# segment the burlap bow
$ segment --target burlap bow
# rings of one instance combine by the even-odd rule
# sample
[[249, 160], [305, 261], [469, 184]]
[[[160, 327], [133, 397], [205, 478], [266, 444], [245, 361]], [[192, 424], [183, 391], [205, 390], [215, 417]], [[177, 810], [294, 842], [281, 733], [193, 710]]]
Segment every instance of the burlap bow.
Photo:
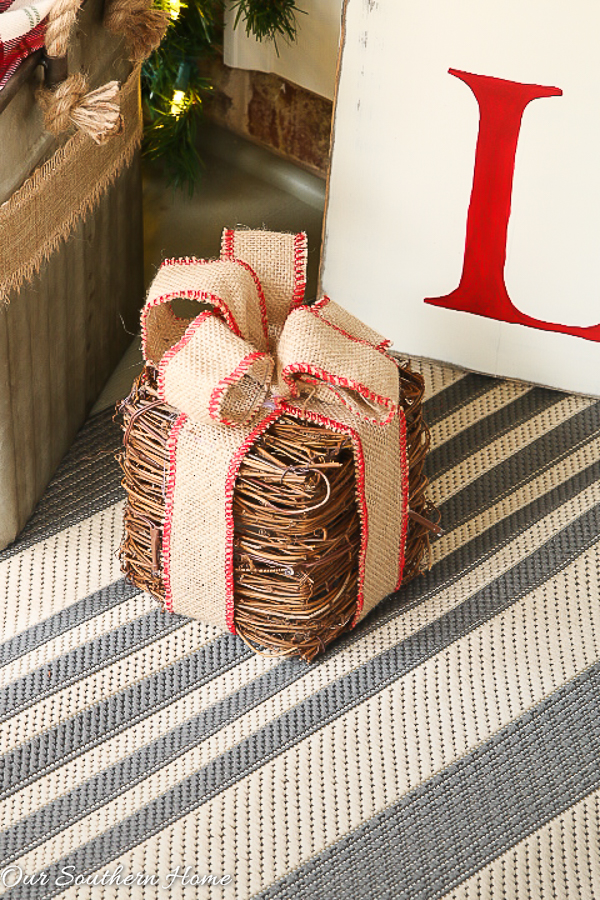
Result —
[[[305, 235], [225, 230], [220, 260], [181, 259], [165, 261], [153, 282], [142, 315], [143, 352], [146, 360], [158, 369], [159, 398], [180, 411], [169, 437], [169, 467], [162, 553], [167, 606], [174, 611], [200, 618], [233, 631], [233, 492], [240, 463], [255, 440], [279, 415], [290, 414], [351, 436], [354, 448], [358, 506], [361, 519], [361, 542], [356, 622], [401, 582], [408, 502], [404, 415], [399, 406], [398, 364], [386, 351], [389, 342], [326, 297], [312, 307], [303, 306], [307, 252]], [[170, 303], [183, 296], [210, 305], [194, 318], [177, 318]]]

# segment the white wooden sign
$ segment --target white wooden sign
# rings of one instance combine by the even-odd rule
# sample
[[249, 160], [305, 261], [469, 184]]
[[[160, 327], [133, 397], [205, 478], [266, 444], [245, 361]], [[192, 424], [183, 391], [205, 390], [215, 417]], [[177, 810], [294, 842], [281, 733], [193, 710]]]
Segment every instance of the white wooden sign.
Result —
[[397, 350], [458, 364], [482, 372], [515, 377], [568, 390], [600, 395], [600, 54], [596, 48], [600, 25], [600, 5], [589, 0], [458, 0], [347, 0], [335, 115], [334, 138], [322, 265], [322, 290], [392, 339]]

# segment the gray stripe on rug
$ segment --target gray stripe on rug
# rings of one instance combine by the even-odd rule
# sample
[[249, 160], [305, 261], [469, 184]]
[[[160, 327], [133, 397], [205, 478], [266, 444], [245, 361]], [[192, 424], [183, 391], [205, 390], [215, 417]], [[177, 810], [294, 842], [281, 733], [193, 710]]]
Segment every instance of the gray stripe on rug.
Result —
[[147, 645], [184, 626], [190, 619], [173, 613], [166, 612], [158, 607], [145, 614], [70, 650], [62, 655], [0, 689], [0, 722], [5, 721], [30, 706], [36, 704], [60, 690], [123, 658]]
[[244, 643], [230, 634], [224, 634], [184, 658], [88, 708], [17, 747], [0, 757], [0, 799], [4, 799], [20, 789], [119, 732], [130, 727], [251, 656], [252, 652]]
[[437, 477], [460, 463], [500, 437], [508, 433], [563, 400], [565, 396], [557, 392], [539, 388], [533, 388], [461, 431], [439, 446], [432, 448], [428, 456], [428, 471], [434, 472]]
[[[294, 745], [378, 692], [473, 629], [492, 618], [538, 586], [545, 583], [576, 559], [598, 540], [600, 521], [600, 505], [586, 513], [502, 576], [417, 633], [307, 698], [146, 805], [135, 813], [65, 857], [48, 870], [51, 880], [65, 865], [74, 865], [78, 873], [91, 873], [199, 806]], [[29, 886], [30, 898], [51, 896], [55, 893], [39, 885], [39, 890]], [[51, 751], [51, 747], [36, 747], [35, 755]], [[19, 761], [11, 761], [11, 766], [19, 766]], [[27, 751], [25, 760], [32, 756]]]
[[439, 898], [507, 850], [600, 786], [600, 661], [493, 736], [479, 748], [428, 780], [427, 782], [267, 890], [255, 896], [265, 900], [281, 900], [327, 896], [335, 884], [335, 900], [433, 900]]
[[[432, 568], [394, 594], [403, 605], [420, 602], [448, 587], [520, 535], [536, 524], [539, 520], [553, 512], [600, 479], [600, 462], [599, 460], [507, 516], [498, 520], [487, 529], [482, 531], [436, 563]], [[496, 498], [491, 498], [490, 505], [496, 503]]]
[[498, 379], [473, 373], [469, 373], [442, 390], [431, 398], [425, 400], [423, 404], [423, 412], [426, 423], [431, 427], [488, 392], [498, 385]]
[[[566, 419], [554, 428], [481, 475], [440, 505], [442, 524], [446, 529], [457, 528], [516, 489], [534, 478], [579, 447], [597, 438], [600, 433], [600, 401]], [[439, 474], [429, 469], [426, 459], [426, 472], [431, 481]]]
[[3, 666], [26, 654], [75, 627], [128, 600], [141, 591], [123, 578], [105, 587], [59, 611], [55, 614], [30, 627], [4, 642], [0, 644], [0, 666]]
[[62, 462], [31, 517], [17, 539], [0, 553], [0, 561], [13, 556], [123, 499], [125, 494], [120, 482], [123, 473], [113, 457], [120, 446], [121, 429], [112, 421], [112, 411], [108, 410], [87, 421], [78, 434], [72, 447]]
[[319, 663], [314, 663], [309, 667], [298, 659], [283, 661], [272, 670], [263, 674], [154, 741], [138, 749], [124, 759], [97, 774], [73, 790], [53, 801], [0, 834], [0, 865], [6, 865], [91, 813], [165, 766], [227, 725], [304, 675]]

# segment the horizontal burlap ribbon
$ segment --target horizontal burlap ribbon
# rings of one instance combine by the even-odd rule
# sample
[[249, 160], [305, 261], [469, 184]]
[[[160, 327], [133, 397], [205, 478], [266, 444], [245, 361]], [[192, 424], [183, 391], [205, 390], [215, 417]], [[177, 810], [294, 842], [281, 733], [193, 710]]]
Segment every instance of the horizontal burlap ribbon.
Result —
[[140, 66], [135, 66], [121, 90], [121, 109], [124, 125], [123, 132], [100, 146], [79, 130], [27, 179], [0, 208], [0, 305], [9, 301], [25, 282], [32, 278], [77, 226], [97, 205], [108, 188], [131, 162], [142, 140], [142, 125], [140, 87]]
[[[399, 406], [398, 368], [385, 339], [326, 297], [313, 306], [302, 306], [306, 268], [306, 236], [257, 231], [225, 231], [220, 260], [166, 260], [152, 284], [142, 315], [143, 352], [146, 360], [158, 369], [159, 398], [179, 411], [169, 437], [169, 466], [162, 553], [167, 607], [233, 630], [233, 494], [240, 463], [256, 439], [283, 413], [349, 435], [353, 442], [361, 533], [357, 614], [355, 622], [401, 583], [408, 503], [404, 415]], [[208, 305], [194, 318], [178, 318], [171, 303], [182, 296]]]

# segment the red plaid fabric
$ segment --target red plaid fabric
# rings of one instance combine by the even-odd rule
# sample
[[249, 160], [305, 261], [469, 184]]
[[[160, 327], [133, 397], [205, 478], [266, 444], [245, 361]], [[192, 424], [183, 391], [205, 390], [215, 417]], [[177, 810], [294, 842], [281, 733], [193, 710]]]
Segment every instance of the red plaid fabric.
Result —
[[[23, 60], [44, 45], [46, 21], [43, 21], [25, 35], [5, 43], [0, 42], [0, 90], [4, 87]], [[0, 0], [0, 14], [9, 8], [15, 0]]]

